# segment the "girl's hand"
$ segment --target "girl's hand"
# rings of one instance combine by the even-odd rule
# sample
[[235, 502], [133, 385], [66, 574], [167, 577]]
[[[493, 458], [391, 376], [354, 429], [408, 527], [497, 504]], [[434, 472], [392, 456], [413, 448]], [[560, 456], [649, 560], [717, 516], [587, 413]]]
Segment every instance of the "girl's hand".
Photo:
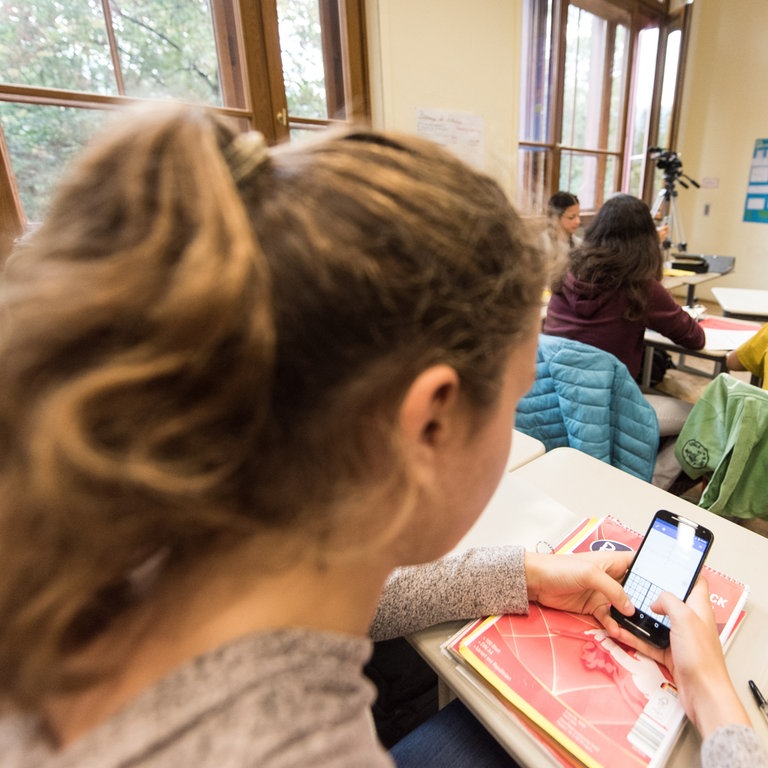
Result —
[[610, 615], [611, 604], [624, 615], [632, 615], [634, 607], [619, 582], [626, 572], [634, 554], [629, 552], [597, 552], [556, 555], [525, 552], [525, 566], [528, 585], [528, 599], [553, 608], [592, 615], [614, 636], [619, 627]]
[[718, 727], [730, 724], [752, 725], [734, 688], [727, 670], [705, 580], [700, 577], [685, 604], [668, 592], [662, 593], [651, 607], [653, 611], [670, 617], [670, 647], [661, 650], [644, 642], [622, 628], [614, 637], [618, 640], [638, 649], [667, 666], [675, 681], [682, 706], [704, 739]]

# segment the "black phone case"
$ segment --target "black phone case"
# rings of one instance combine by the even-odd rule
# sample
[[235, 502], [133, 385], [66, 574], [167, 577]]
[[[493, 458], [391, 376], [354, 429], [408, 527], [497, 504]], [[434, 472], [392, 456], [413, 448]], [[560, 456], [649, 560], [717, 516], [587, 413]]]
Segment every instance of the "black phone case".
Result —
[[[670, 640], [668, 628], [654, 617], [636, 609], [632, 616], [626, 616], [622, 614], [612, 606], [610, 610], [612, 616], [620, 626], [624, 627], [636, 636], [659, 648], [665, 648], [669, 646]], [[622, 584], [626, 583], [644, 543], [656, 520], [659, 519], [679, 525], [681, 520], [686, 525], [695, 526], [695, 533], [708, 541], [707, 547], [691, 580], [683, 600], [687, 598], [700, 573], [713, 542], [714, 538], [710, 531], [694, 522], [666, 510], [658, 510], [654, 516], [623, 580]]]

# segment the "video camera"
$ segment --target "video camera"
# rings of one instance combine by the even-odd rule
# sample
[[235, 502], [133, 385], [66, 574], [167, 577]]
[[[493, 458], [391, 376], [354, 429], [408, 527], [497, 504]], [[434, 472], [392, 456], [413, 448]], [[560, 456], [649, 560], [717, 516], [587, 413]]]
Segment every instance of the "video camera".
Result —
[[675, 181], [679, 181], [682, 186], [687, 189], [688, 185], [681, 179], [685, 179], [698, 189], [700, 184], [694, 180], [682, 171], [682, 161], [677, 153], [671, 150], [657, 147], [650, 147], [648, 151], [651, 159], [656, 161], [656, 167], [664, 172], [664, 178], [666, 183], [669, 188], [673, 188]]
[[682, 162], [678, 154], [670, 150], [662, 149], [658, 147], [652, 147], [648, 150], [651, 159], [656, 161], [656, 167], [666, 173], [672, 173], [676, 175], [682, 168]]

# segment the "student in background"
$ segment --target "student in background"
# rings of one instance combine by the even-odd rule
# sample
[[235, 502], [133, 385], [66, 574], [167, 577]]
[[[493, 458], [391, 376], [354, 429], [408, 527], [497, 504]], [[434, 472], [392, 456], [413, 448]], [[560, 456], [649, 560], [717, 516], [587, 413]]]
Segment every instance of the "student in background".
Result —
[[750, 339], [734, 350], [729, 353], [726, 359], [726, 367], [733, 371], [747, 371], [762, 381], [762, 387], [768, 389], [768, 324], [766, 324]]
[[547, 204], [547, 221], [546, 228], [542, 236], [542, 245], [548, 257], [549, 265], [550, 283], [559, 275], [567, 270], [570, 251], [582, 241], [576, 234], [581, 224], [579, 197], [569, 192], [559, 191], [552, 195]]
[[678, 305], [661, 282], [663, 259], [655, 226], [648, 205], [631, 195], [619, 194], [605, 201], [585, 234], [584, 241], [571, 253], [569, 270], [553, 284], [543, 329], [545, 333], [574, 339], [608, 351], [624, 362], [634, 378], [640, 379], [646, 329], [655, 330], [681, 346], [691, 349], [702, 349], [705, 342], [704, 331], [693, 318]]
[[553, 228], [558, 238], [572, 248], [582, 242], [576, 235], [581, 223], [579, 198], [575, 195], [565, 191], [558, 191], [549, 199], [547, 207], [549, 220], [553, 222]]
[[[440, 558], [461, 539], [485, 506], [505, 466], [516, 403], [533, 380], [542, 279], [540, 258], [499, 186], [426, 141], [360, 130], [269, 151], [259, 133], [240, 134], [202, 109], [157, 106], [152, 113], [124, 118], [74, 165], [44, 221], [7, 264], [0, 301], [0, 557], [4, 568], [0, 588], [0, 750], [5, 768], [53, 766], [392, 766], [392, 758], [377, 742], [370, 720], [373, 689], [361, 671], [375, 638], [393, 637], [441, 621], [500, 611], [526, 612], [529, 600], [595, 615], [616, 636], [608, 606], [633, 610], [617, 580], [629, 564], [629, 552], [560, 556], [530, 553], [512, 545]], [[713, 649], [717, 632], [697, 605], [666, 604], [673, 617], [672, 658], [693, 695], [684, 702], [715, 754], [754, 760], [756, 738]], [[478, 738], [477, 753], [439, 752], [464, 731], [448, 731], [438, 714], [416, 765], [425, 765], [425, 752], [443, 766], [494, 764]]]

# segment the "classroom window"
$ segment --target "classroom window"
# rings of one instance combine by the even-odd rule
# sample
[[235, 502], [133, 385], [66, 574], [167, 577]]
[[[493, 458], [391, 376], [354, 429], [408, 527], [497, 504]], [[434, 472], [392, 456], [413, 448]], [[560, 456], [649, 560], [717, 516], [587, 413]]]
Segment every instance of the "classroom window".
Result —
[[682, 58], [680, 35], [682, 12], [670, 17], [648, 0], [525, 0], [523, 21], [522, 92], [519, 157], [519, 200], [520, 209], [533, 214], [544, 213], [547, 198], [559, 188], [576, 193], [586, 214], [599, 208], [608, 195], [621, 190], [649, 199], [654, 183], [647, 149], [669, 136], [679, 92], [678, 74]]
[[0, 221], [5, 229], [15, 221], [17, 231], [41, 218], [64, 165], [102, 125], [107, 112], [128, 102], [171, 99], [204, 105], [262, 131], [271, 142], [287, 140], [329, 122], [367, 115], [368, 106], [362, 0], [177, 0], [0, 0]]

